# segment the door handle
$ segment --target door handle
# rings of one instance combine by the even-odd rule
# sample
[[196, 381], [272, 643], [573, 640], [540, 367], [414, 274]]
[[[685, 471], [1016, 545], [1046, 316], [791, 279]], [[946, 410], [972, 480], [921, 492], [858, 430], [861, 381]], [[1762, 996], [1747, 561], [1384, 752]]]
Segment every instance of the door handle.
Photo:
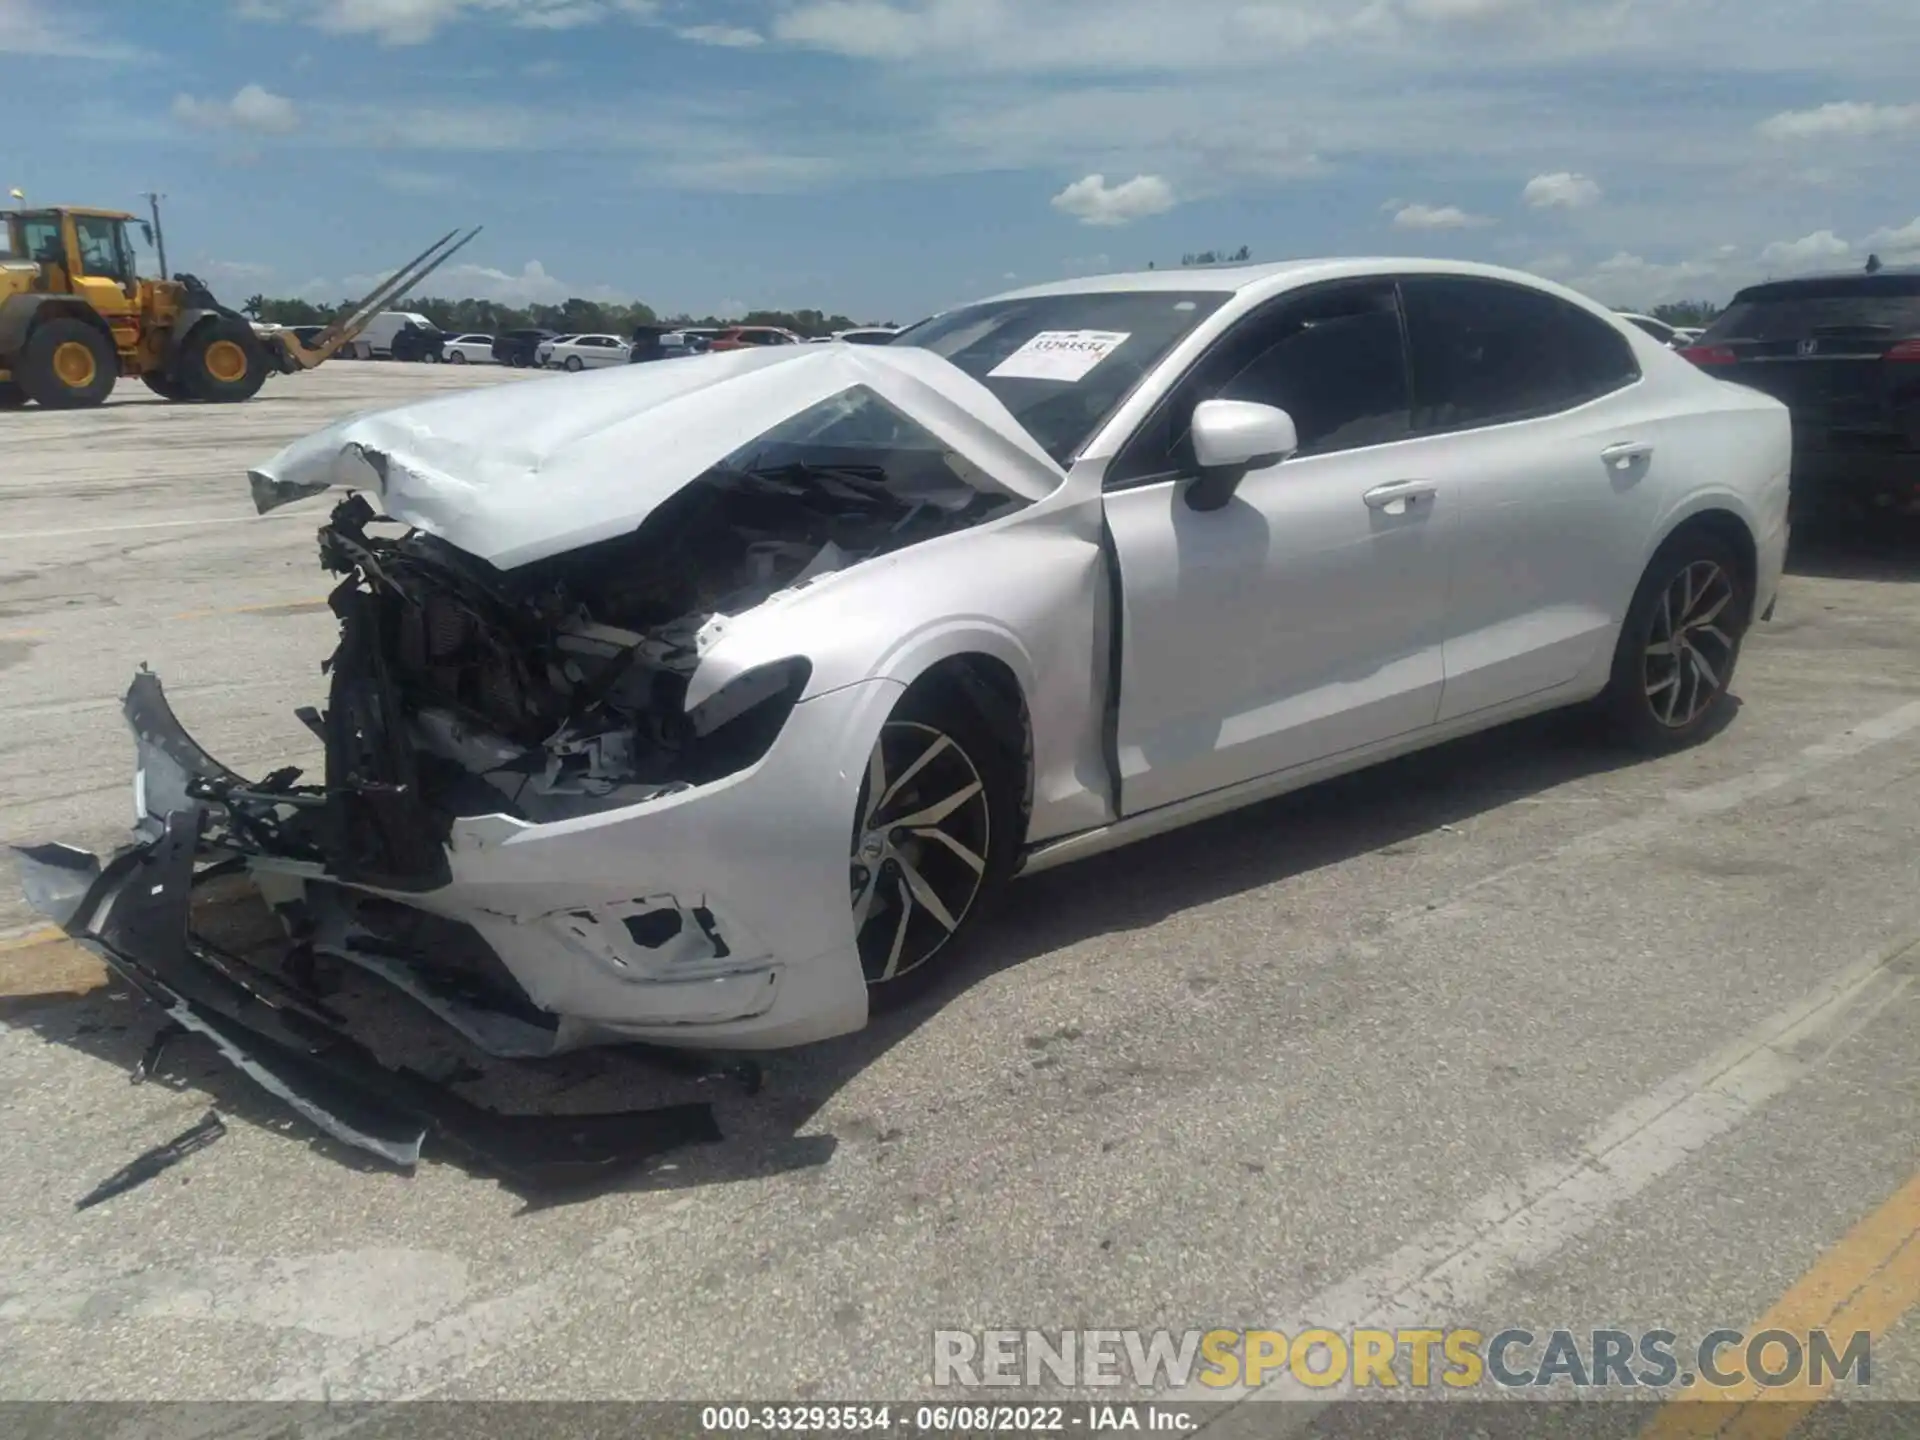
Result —
[[1421, 498], [1434, 495], [1438, 487], [1429, 481], [1404, 480], [1378, 485], [1363, 493], [1363, 499], [1367, 507], [1378, 510], [1388, 510], [1392, 513], [1403, 513]]
[[1601, 452], [1601, 458], [1610, 468], [1624, 470], [1628, 468], [1636, 461], [1650, 457], [1653, 452], [1653, 444], [1645, 442], [1625, 441], [1606, 446]]

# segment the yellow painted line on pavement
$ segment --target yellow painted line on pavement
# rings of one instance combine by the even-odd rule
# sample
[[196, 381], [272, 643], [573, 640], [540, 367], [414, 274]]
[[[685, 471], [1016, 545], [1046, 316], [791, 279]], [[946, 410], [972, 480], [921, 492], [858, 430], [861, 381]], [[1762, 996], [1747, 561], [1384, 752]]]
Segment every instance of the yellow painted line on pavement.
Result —
[[0, 1020], [28, 1010], [77, 999], [103, 987], [107, 982], [106, 966], [92, 953], [66, 937], [59, 929], [50, 927], [0, 943]]
[[55, 926], [40, 926], [23, 933], [0, 939], [0, 954], [37, 947], [63, 938], [65, 933]]
[[[1770, 1329], [1786, 1330], [1802, 1340], [1810, 1330], [1826, 1330], [1837, 1351], [1844, 1351], [1847, 1336], [1863, 1329], [1877, 1340], [1920, 1301], [1920, 1175], [1915, 1176], [1827, 1251], [1746, 1334], [1751, 1336]], [[1675, 1400], [1662, 1406], [1640, 1436], [1647, 1440], [1784, 1440], [1833, 1388], [1830, 1376], [1815, 1384], [1806, 1371], [1792, 1384], [1769, 1388], [1751, 1380], [1704, 1398]]]

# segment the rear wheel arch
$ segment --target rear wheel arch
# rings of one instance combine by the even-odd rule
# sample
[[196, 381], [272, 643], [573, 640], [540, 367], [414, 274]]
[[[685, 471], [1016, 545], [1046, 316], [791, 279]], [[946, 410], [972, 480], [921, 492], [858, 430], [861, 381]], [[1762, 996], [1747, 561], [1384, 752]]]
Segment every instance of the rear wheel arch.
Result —
[[1742, 626], [1750, 626], [1754, 618], [1753, 611], [1758, 584], [1758, 548], [1753, 532], [1745, 520], [1732, 510], [1722, 507], [1711, 507], [1692, 512], [1671, 526], [1649, 557], [1648, 565], [1684, 538], [1700, 535], [1706, 535], [1724, 544], [1735, 559], [1741, 588]]
[[1712, 509], [1689, 516], [1666, 534], [1645, 565], [1617, 637], [1607, 685], [1592, 704], [1620, 741], [1643, 753], [1664, 754], [1683, 748], [1712, 735], [1732, 713], [1731, 687], [1743, 641], [1753, 619], [1755, 561], [1750, 533], [1737, 514]]

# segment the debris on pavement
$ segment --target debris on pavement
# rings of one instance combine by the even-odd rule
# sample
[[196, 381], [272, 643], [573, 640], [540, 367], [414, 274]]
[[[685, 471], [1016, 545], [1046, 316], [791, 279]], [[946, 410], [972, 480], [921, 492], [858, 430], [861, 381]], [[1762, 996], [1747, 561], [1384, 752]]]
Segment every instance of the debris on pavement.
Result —
[[216, 1111], [210, 1109], [199, 1123], [172, 1140], [145, 1152], [103, 1181], [75, 1204], [76, 1211], [87, 1209], [140, 1186], [226, 1134], [228, 1129]]

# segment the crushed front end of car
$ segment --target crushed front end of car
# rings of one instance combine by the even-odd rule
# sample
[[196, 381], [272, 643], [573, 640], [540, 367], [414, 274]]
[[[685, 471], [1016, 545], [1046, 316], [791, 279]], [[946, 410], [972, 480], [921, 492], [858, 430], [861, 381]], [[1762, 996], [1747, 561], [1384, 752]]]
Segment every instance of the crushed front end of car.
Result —
[[[460, 396], [474, 422], [456, 443], [433, 437], [406, 410], [350, 421], [297, 444], [252, 476], [260, 508], [364, 478], [386, 513], [353, 488], [318, 533], [339, 640], [326, 664], [326, 706], [298, 712], [324, 748], [323, 773], [243, 777], [206, 753], [172, 712], [158, 676], [136, 675], [123, 706], [137, 749], [132, 843], [105, 860], [56, 844], [20, 852], [28, 898], [166, 1012], [332, 1135], [401, 1165], [435, 1130], [510, 1169], [591, 1170], [607, 1146], [654, 1148], [711, 1132], [703, 1106], [616, 1117], [494, 1117], [373, 1056], [301, 978], [320, 955], [378, 976], [492, 1056], [533, 1059], [590, 1044], [635, 1041], [706, 1052], [781, 1048], [858, 1030], [868, 1013], [847, 888], [852, 789], [900, 685], [872, 679], [815, 688], [809, 656], [785, 651], [737, 665], [714, 658], [742, 617], [852, 565], [985, 521], [1027, 503], [937, 447], [900, 462], [909, 479], [802, 460], [820, 423], [892, 426], [905, 418], [859, 379], [890, 380], [884, 366], [838, 360], [779, 392], [731, 438], [690, 423], [701, 458], [647, 490], [604, 462], [605, 424], [526, 412], [560, 427], [561, 439], [491, 478], [492, 498], [452, 463], [486, 448], [476, 430], [520, 423]], [[192, 926], [196, 886], [241, 874], [284, 926], [291, 964], [267, 967], [226, 951]], [[614, 370], [566, 388], [591, 399], [611, 381], [652, 384], [645, 370]], [[797, 413], [805, 422], [797, 450], [767, 439], [769, 424]], [[751, 355], [710, 361], [750, 380], [770, 365]], [[445, 400], [412, 408], [447, 429]], [[649, 432], [672, 449], [674, 410]]]

